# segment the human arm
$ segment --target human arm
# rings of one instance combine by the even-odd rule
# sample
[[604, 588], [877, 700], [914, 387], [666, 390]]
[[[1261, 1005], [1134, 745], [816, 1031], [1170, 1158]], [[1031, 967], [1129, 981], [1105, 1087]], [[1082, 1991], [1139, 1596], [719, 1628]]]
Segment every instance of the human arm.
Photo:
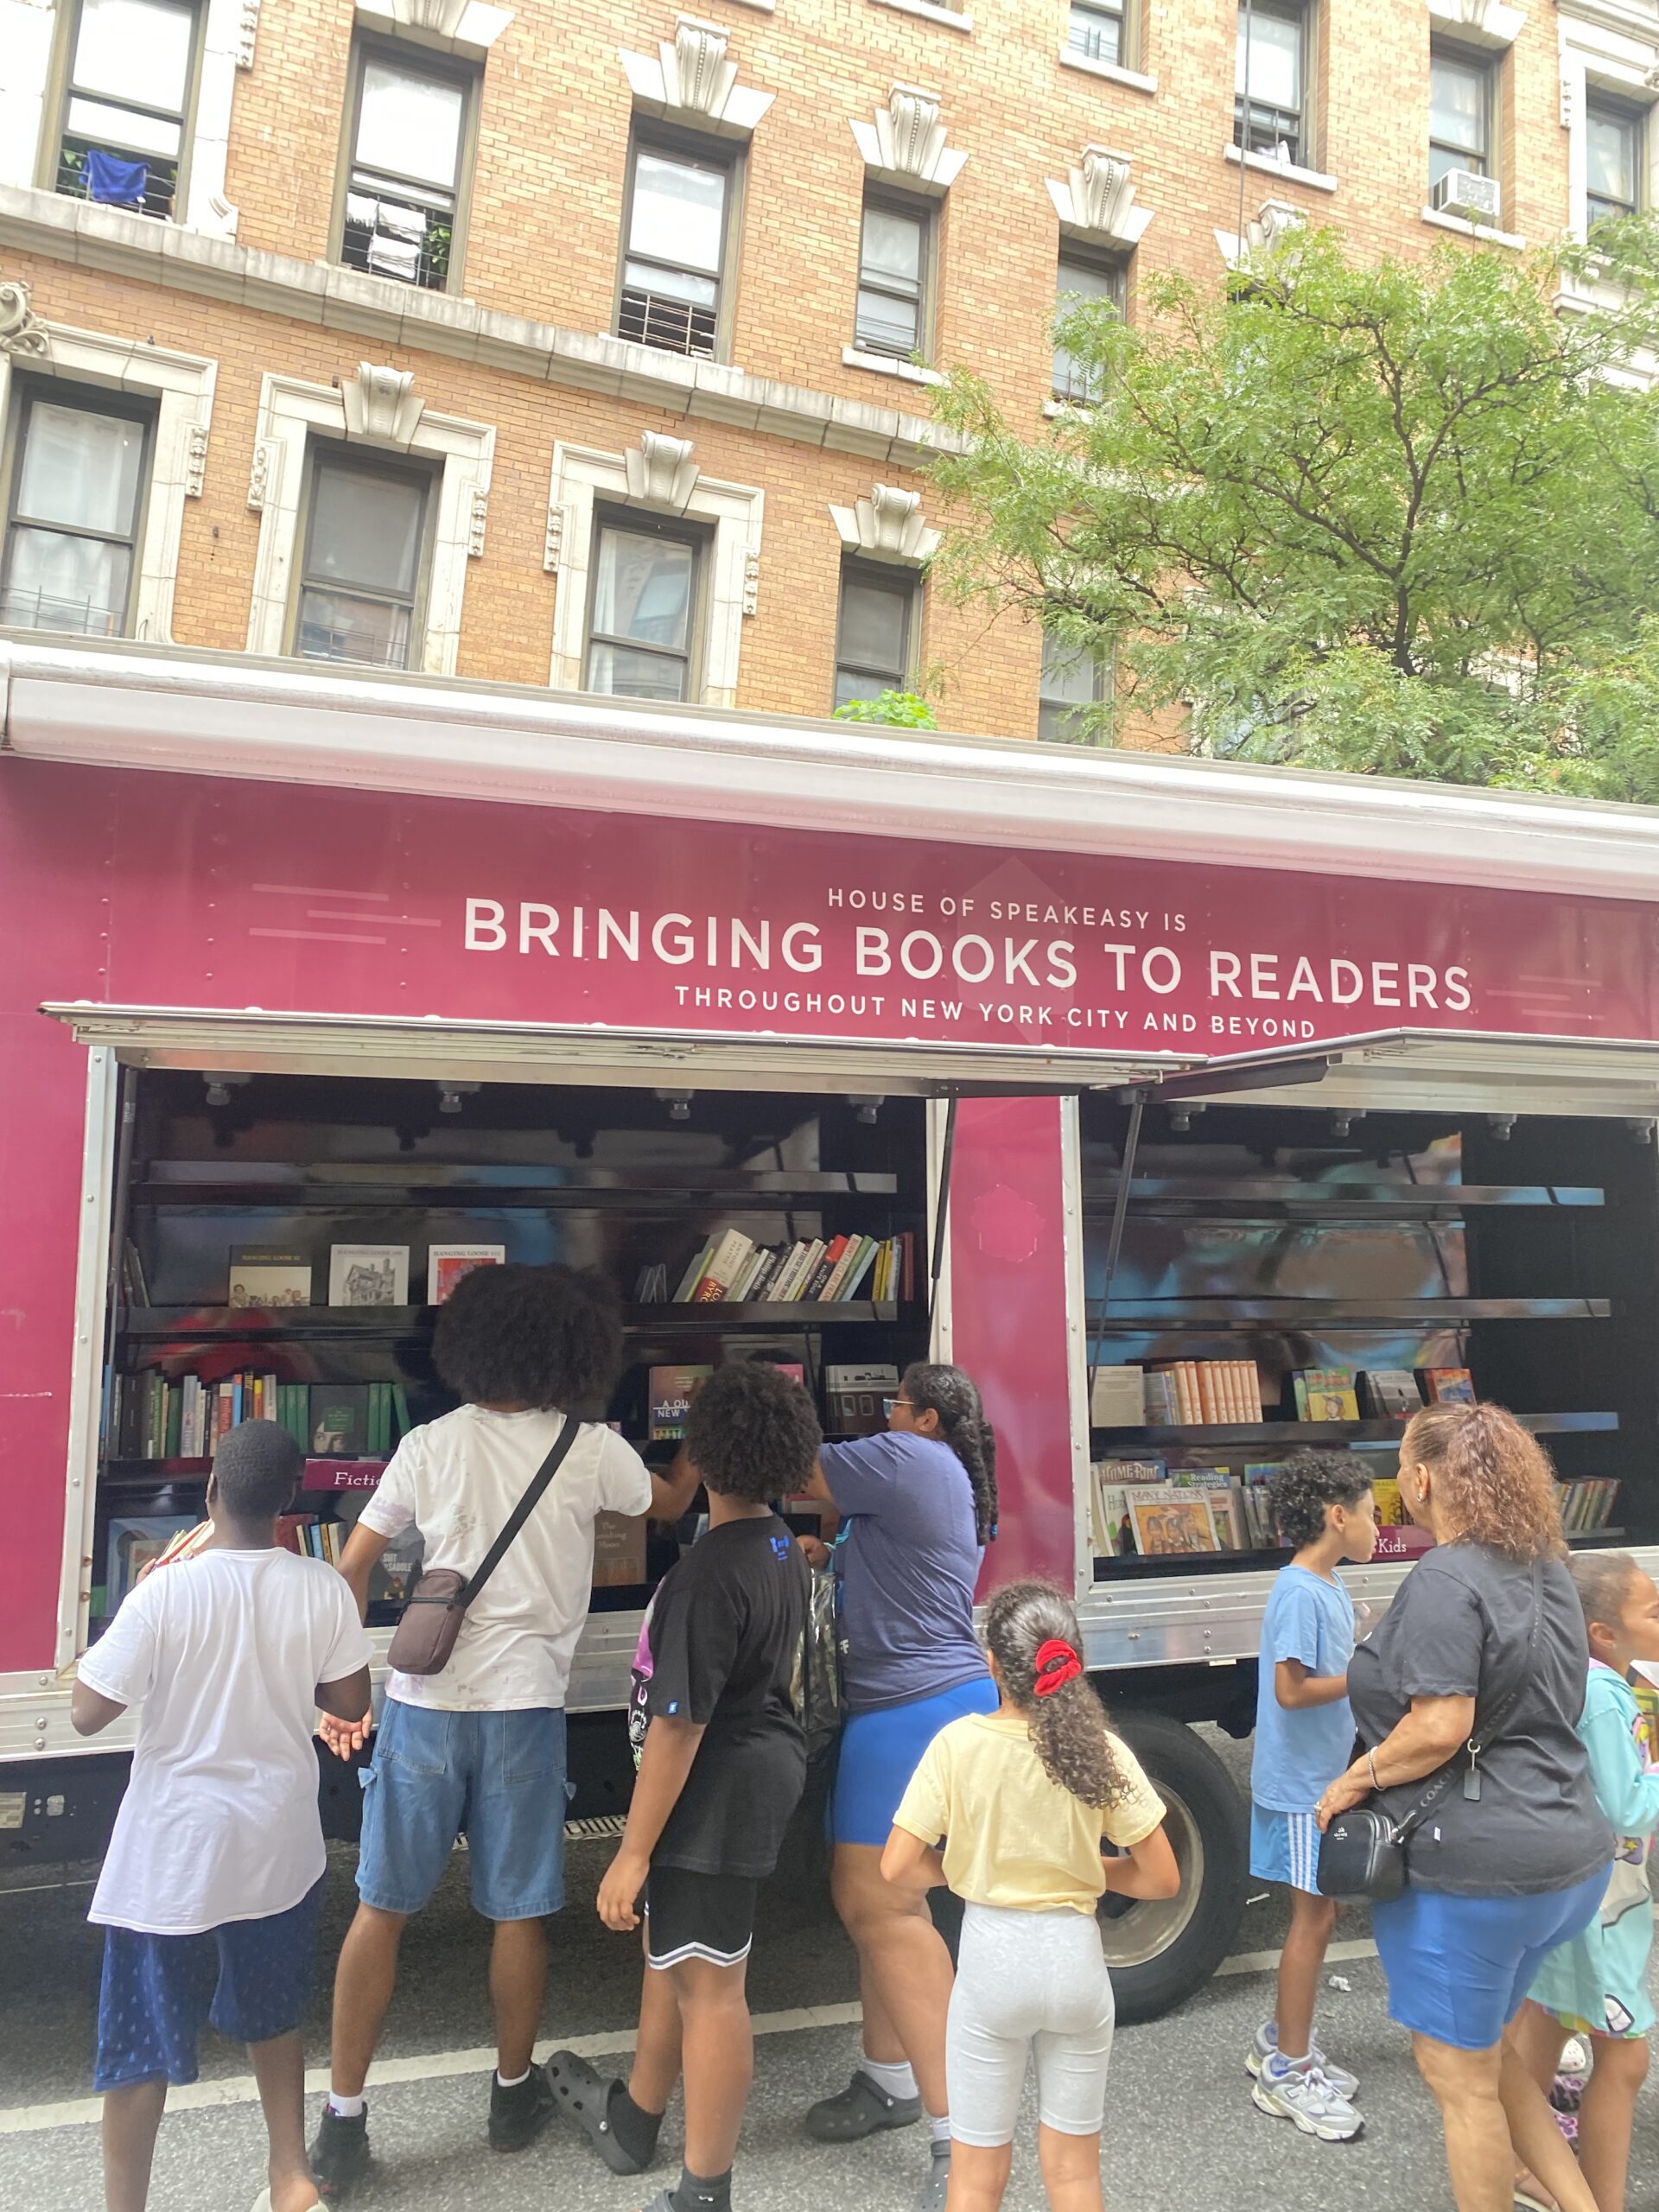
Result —
[[151, 1582], [137, 1584], [127, 1595], [99, 1642], [81, 1656], [71, 1695], [71, 1723], [79, 1736], [99, 1733], [131, 1706], [143, 1702], [154, 1684], [158, 1648], [157, 1615], [165, 1599], [165, 1576], [157, 1576]]
[[373, 1728], [369, 1669], [370, 1652], [363, 1626], [371, 1572], [391, 1537], [359, 1522], [347, 1538], [338, 1571], [347, 1594], [331, 1649], [320, 1669], [314, 1698], [321, 1715], [316, 1730], [321, 1741], [342, 1761], [348, 1761], [364, 1748]]
[[931, 1845], [908, 1829], [895, 1825], [892, 1830], [881, 1858], [880, 1872], [885, 1881], [901, 1892], [924, 1897], [928, 1891], [946, 1885], [943, 1853], [938, 1844]]
[[1346, 1672], [1339, 1675], [1317, 1675], [1299, 1658], [1279, 1659], [1274, 1667], [1274, 1695], [1279, 1707], [1287, 1710], [1310, 1709], [1340, 1701], [1347, 1696]]
[[86, 1736], [98, 1734], [127, 1710], [125, 1704], [93, 1689], [89, 1684], [78, 1679], [72, 1687], [71, 1713], [72, 1725], [78, 1735]]
[[1406, 1716], [1373, 1751], [1357, 1759], [1325, 1789], [1315, 1811], [1322, 1832], [1339, 1815], [1363, 1802], [1376, 1789], [1387, 1789], [1427, 1777], [1440, 1770], [1470, 1739], [1474, 1727], [1476, 1700], [1471, 1694], [1414, 1698]]
[[361, 1519], [349, 1534], [337, 1568], [353, 1594], [360, 1622], [366, 1618], [369, 1586], [372, 1571], [391, 1539], [391, 1534], [370, 1527]]
[[684, 1788], [705, 1732], [704, 1725], [665, 1713], [653, 1716], [648, 1726], [622, 1843], [601, 1885], [596, 1903], [600, 1918], [614, 1932], [626, 1932], [639, 1927], [638, 1899], [648, 1877], [651, 1856]]
[[650, 1470], [651, 1493], [650, 1518], [661, 1522], [671, 1523], [679, 1521], [690, 1510], [702, 1479], [686, 1446], [683, 1444], [665, 1475]]
[[1103, 1858], [1105, 1888], [1108, 1893], [1141, 1900], [1166, 1900], [1179, 1894], [1181, 1876], [1172, 1847], [1161, 1822], [1154, 1831], [1117, 1854]]
[[1647, 1764], [1621, 1700], [1592, 1696], [1580, 1727], [1588, 1751], [1591, 1773], [1599, 1804], [1616, 1835], [1622, 1837], [1648, 1836], [1659, 1826], [1659, 1769]]
[[369, 1666], [365, 1664], [344, 1677], [317, 1682], [315, 1691], [315, 1702], [323, 1713], [346, 1727], [365, 1722], [371, 1713], [372, 1694]]

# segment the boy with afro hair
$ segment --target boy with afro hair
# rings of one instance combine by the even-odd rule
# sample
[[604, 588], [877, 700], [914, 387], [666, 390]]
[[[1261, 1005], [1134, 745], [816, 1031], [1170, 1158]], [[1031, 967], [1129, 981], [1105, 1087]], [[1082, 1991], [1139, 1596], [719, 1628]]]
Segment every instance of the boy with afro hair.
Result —
[[1304, 1452], [1279, 1468], [1268, 1487], [1277, 1534], [1294, 1555], [1275, 1580], [1263, 1621], [1252, 1777], [1251, 1872], [1255, 1878], [1285, 1884], [1291, 1891], [1291, 1922], [1279, 1966], [1276, 2019], [1259, 2030], [1247, 2057], [1257, 2109], [1290, 2120], [1319, 2141], [1346, 2141], [1361, 2133], [1356, 2078], [1327, 2061], [1311, 2039], [1319, 1978], [1335, 1921], [1336, 1904], [1317, 1891], [1318, 1830], [1313, 1811], [1327, 1783], [1347, 1766], [1355, 1734], [1345, 1678], [1356, 1637], [1354, 1604], [1335, 1573], [1340, 1561], [1368, 1562], [1376, 1548], [1376, 1524], [1370, 1473], [1363, 1457], [1342, 1452]]
[[804, 1490], [822, 1440], [815, 1408], [801, 1385], [769, 1363], [738, 1359], [721, 1366], [691, 1402], [685, 1448], [709, 1493], [709, 1529], [658, 1586], [636, 1666], [636, 1706], [645, 1722], [639, 1770], [623, 1842], [598, 1894], [600, 1916], [617, 1932], [639, 1928], [643, 1892], [646, 1969], [636, 2053], [629, 2082], [606, 2082], [571, 2052], [556, 2052], [548, 2069], [554, 2091], [614, 2172], [637, 2174], [653, 2162], [662, 2116], [676, 2080], [683, 2075], [686, 2138], [683, 2172], [676, 2189], [658, 2193], [650, 2212], [729, 2212], [732, 2164], [753, 2067], [746, 1981], [759, 1882], [771, 1874], [805, 1782], [806, 1751], [791, 1689], [805, 1627], [810, 1570], [772, 1501]]

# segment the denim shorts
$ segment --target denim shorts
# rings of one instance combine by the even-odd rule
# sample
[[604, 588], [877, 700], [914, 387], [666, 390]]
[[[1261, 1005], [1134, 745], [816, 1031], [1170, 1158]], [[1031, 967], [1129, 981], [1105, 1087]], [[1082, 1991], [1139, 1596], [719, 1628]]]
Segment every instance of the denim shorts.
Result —
[[1497, 2044], [1520, 2010], [1545, 1955], [1583, 1930], [1599, 1910], [1609, 1878], [1605, 1866], [1592, 1877], [1567, 1889], [1541, 1893], [1486, 1897], [1448, 1894], [1409, 1883], [1399, 1897], [1372, 1906], [1373, 1932], [1388, 1982], [1390, 2017], [1402, 2027], [1455, 2048], [1483, 2051]]
[[182, 2087], [198, 2080], [198, 2039], [204, 2023], [233, 2041], [258, 2044], [300, 2027], [309, 1999], [319, 1913], [326, 1884], [326, 1875], [294, 1907], [276, 1915], [231, 1923], [200, 1935], [165, 1935], [105, 1927], [93, 2087], [99, 2094], [156, 2077]]
[[421, 1707], [387, 1699], [371, 1767], [362, 1775], [365, 1799], [357, 1881], [362, 1901], [382, 1910], [407, 1916], [423, 1908], [441, 1879], [458, 1836], [467, 1840], [473, 1906], [483, 1917], [499, 1922], [535, 1919], [556, 1912], [563, 1903], [564, 1827], [568, 1802], [565, 1713], [554, 1707], [467, 1713]]

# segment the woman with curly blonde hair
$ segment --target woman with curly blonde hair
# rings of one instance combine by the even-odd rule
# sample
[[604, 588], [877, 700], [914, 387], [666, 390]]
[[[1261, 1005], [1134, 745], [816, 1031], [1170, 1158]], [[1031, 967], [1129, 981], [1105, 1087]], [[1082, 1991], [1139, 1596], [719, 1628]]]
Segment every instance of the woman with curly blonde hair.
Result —
[[1586, 1696], [1587, 1662], [1583, 1611], [1566, 1563], [1551, 1464], [1535, 1439], [1509, 1413], [1492, 1406], [1437, 1405], [1410, 1421], [1401, 1442], [1400, 1486], [1408, 1510], [1436, 1542], [1408, 1575], [1386, 1616], [1350, 1662], [1348, 1692], [1364, 1752], [1320, 1799], [1319, 1826], [1370, 1796], [1396, 1824], [1414, 1810], [1437, 1778], [1443, 1786], [1408, 1844], [1408, 1885], [1400, 1897], [1373, 1907], [1373, 1925], [1394, 2018], [1411, 2031], [1418, 2065], [1440, 2107], [1458, 2212], [1510, 2212], [1519, 2161], [1529, 2168], [1565, 2212], [1597, 2212], [1547, 2102], [1508, 2036], [1544, 1955], [1585, 1929], [1600, 1906], [1614, 1840], [1598, 1807], [1577, 1723]]

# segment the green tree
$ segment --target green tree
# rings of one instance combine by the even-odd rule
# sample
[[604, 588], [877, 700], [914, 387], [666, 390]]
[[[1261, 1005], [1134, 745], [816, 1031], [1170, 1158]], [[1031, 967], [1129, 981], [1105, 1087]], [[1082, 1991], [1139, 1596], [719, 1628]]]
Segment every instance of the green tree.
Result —
[[[956, 515], [935, 571], [957, 593], [1022, 609], [1069, 645], [1115, 655], [1115, 696], [1092, 711], [1092, 734], [1109, 736], [1126, 710], [1188, 709], [1196, 747], [1239, 759], [1631, 798], [1659, 798], [1659, 401], [1624, 372], [1659, 340], [1659, 227], [1635, 220], [1597, 234], [1596, 249], [1530, 257], [1449, 246], [1422, 264], [1355, 265], [1334, 233], [1302, 232], [1255, 256], [1220, 296], [1174, 275], [1150, 278], [1134, 327], [1098, 302], [1062, 315], [1056, 334], [1100, 397], [1058, 414], [1041, 439], [1018, 435], [982, 380], [957, 372], [938, 403], [961, 447], [931, 464]], [[1562, 309], [1565, 276], [1595, 302]]]
[[835, 709], [834, 718], [908, 728], [938, 728], [938, 721], [932, 707], [924, 697], [911, 692], [887, 688], [871, 699], [851, 699]]

